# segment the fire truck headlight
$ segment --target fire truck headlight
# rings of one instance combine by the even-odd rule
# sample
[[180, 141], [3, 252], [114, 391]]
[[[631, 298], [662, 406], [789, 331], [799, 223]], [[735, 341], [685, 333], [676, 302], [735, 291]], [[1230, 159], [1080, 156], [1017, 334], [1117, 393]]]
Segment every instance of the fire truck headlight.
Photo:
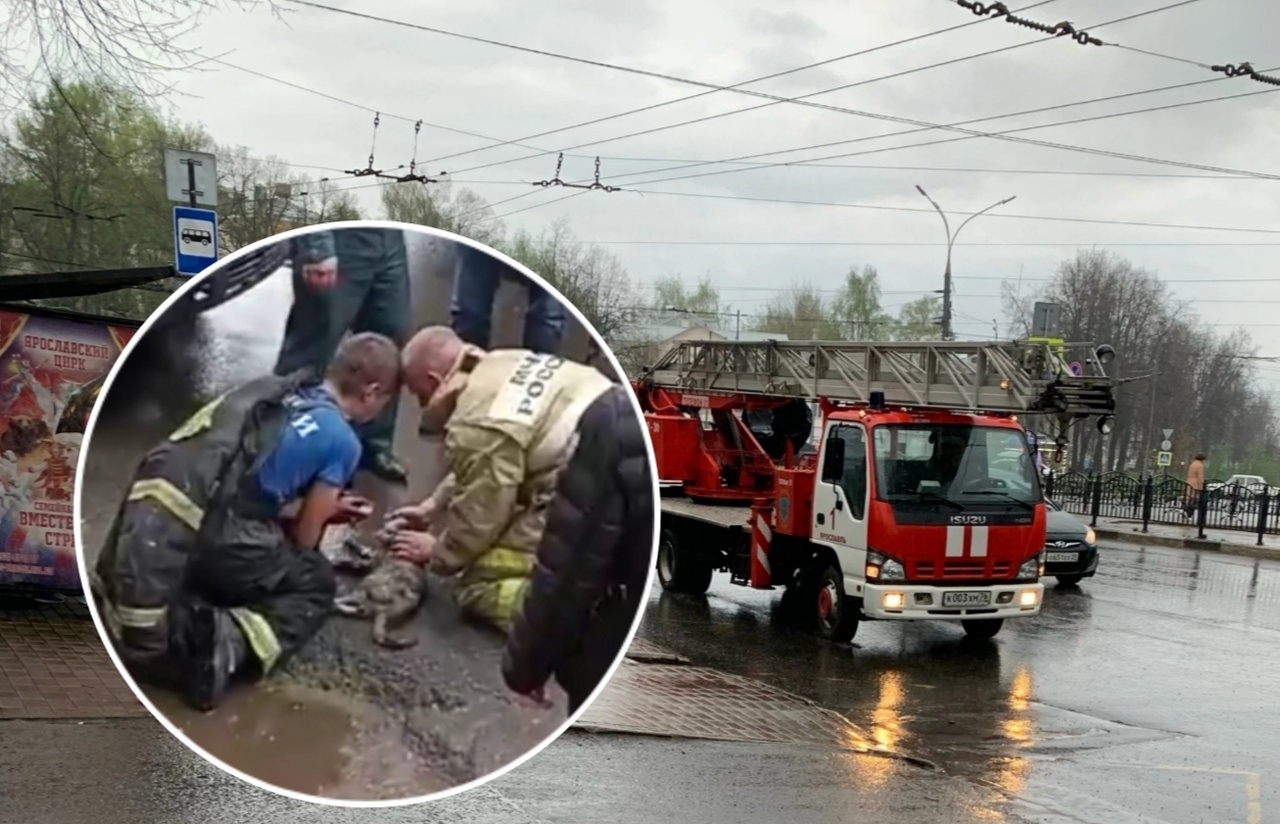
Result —
[[898, 592], [889, 592], [884, 594], [883, 599], [883, 607], [886, 609], [902, 609], [905, 603], [905, 597], [904, 593]]
[[1034, 590], [1023, 590], [1019, 597], [1019, 604], [1023, 607], [1028, 607], [1035, 606], [1038, 602], [1038, 593]]
[[865, 576], [867, 580], [886, 581], [901, 581], [906, 579], [905, 566], [899, 561], [874, 550], [869, 550], [867, 555]]
[[1042, 557], [1040, 554], [1024, 562], [1020, 567], [1017, 573], [1017, 578], [1021, 580], [1036, 580], [1043, 574]]

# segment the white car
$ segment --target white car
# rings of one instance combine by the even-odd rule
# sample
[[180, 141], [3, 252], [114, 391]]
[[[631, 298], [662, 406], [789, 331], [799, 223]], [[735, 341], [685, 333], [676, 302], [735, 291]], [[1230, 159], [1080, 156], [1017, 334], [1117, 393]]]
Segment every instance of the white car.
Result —
[[1271, 496], [1280, 492], [1280, 487], [1270, 486], [1262, 475], [1236, 474], [1231, 476], [1224, 482], [1211, 482], [1206, 485], [1206, 491], [1211, 493], [1220, 490], [1225, 494], [1230, 494], [1233, 488], [1238, 489], [1244, 493], [1255, 495], [1264, 494]]

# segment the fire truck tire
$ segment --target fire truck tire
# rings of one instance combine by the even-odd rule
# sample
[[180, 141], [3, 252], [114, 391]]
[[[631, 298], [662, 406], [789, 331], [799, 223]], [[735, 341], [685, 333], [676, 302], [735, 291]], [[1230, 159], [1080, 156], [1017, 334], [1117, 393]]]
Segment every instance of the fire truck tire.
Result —
[[835, 643], [849, 643], [856, 634], [859, 625], [860, 609], [856, 601], [846, 596], [843, 583], [843, 577], [836, 565], [825, 565], [818, 573], [811, 589], [813, 614], [816, 631], [819, 637]]
[[978, 619], [962, 620], [962, 625], [967, 636], [976, 639], [984, 640], [993, 638], [1003, 626], [1004, 618], [998, 619]]
[[685, 546], [675, 530], [667, 528], [661, 531], [659, 539], [657, 568], [659, 581], [664, 590], [680, 593], [695, 594], [705, 594], [710, 587], [713, 571], [710, 561], [705, 554]]

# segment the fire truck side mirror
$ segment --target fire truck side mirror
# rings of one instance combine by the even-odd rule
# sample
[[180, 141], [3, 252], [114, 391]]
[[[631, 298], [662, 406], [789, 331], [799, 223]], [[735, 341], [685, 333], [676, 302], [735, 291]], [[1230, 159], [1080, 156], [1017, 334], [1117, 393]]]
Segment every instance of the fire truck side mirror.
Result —
[[827, 438], [823, 460], [821, 481], [831, 483], [838, 483], [842, 478], [844, 466], [845, 448], [845, 441], [838, 436], [833, 435]]

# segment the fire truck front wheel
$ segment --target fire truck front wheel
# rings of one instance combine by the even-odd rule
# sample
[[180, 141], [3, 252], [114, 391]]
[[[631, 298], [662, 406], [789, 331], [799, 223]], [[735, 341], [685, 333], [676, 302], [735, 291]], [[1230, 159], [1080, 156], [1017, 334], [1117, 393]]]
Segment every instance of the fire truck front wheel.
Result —
[[860, 610], [856, 601], [845, 595], [843, 576], [834, 564], [821, 566], [810, 590], [817, 634], [824, 639], [837, 643], [847, 643], [852, 640], [858, 629]]
[[677, 532], [669, 527], [661, 531], [659, 539], [657, 568], [659, 580], [664, 590], [681, 593], [696, 594], [705, 594], [709, 588], [713, 572], [712, 566], [706, 554], [690, 547], [687, 542], [681, 540]]
[[966, 635], [971, 638], [983, 640], [992, 638], [999, 632], [1003, 625], [1004, 619], [968, 619], [961, 622]]

